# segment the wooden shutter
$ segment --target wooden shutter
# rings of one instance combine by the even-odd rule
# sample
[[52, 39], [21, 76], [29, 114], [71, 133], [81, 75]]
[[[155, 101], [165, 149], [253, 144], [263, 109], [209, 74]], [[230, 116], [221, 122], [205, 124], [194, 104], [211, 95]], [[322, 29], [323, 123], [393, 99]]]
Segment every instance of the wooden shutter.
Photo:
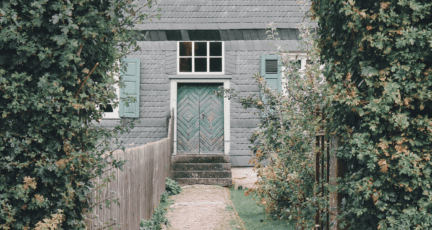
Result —
[[277, 55], [261, 55], [260, 62], [260, 75], [263, 76], [267, 83], [270, 87], [277, 90], [277, 92], [281, 92], [281, 72], [280, 57]]
[[[140, 58], [124, 58], [123, 61], [127, 66], [127, 70], [122, 75], [122, 79], [124, 83], [124, 87], [120, 89], [120, 108], [119, 113], [120, 117], [139, 117], [139, 109], [140, 87]], [[127, 98], [127, 97], [136, 99], [135, 102], [129, 102], [128, 107], [122, 98]]]

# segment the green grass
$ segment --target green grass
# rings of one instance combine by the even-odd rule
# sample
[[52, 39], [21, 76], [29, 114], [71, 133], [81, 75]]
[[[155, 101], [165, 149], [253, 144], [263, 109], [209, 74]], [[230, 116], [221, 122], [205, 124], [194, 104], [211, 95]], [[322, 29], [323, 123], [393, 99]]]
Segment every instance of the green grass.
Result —
[[268, 217], [265, 212], [263, 207], [258, 206], [251, 196], [245, 196], [244, 193], [247, 190], [235, 190], [231, 188], [231, 198], [238, 214], [242, 221], [244, 221], [244, 225], [247, 230], [295, 230], [294, 224], [286, 221], [280, 220], [273, 220]]

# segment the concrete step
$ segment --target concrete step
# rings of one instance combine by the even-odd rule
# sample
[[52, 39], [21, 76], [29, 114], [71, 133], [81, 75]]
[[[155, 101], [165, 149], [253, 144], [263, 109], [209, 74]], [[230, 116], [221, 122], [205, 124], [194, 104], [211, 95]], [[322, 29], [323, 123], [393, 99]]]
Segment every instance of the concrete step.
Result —
[[230, 158], [228, 155], [218, 154], [216, 155], [173, 155], [171, 159], [171, 164], [178, 163], [230, 163]]
[[171, 165], [172, 172], [173, 171], [231, 171], [231, 164], [229, 163], [175, 163]]
[[171, 171], [171, 176], [176, 180], [179, 178], [227, 178], [231, 179], [231, 171]]
[[212, 185], [231, 186], [232, 184], [232, 179], [230, 178], [177, 178], [175, 179], [179, 184], [184, 185], [192, 185], [197, 184]]

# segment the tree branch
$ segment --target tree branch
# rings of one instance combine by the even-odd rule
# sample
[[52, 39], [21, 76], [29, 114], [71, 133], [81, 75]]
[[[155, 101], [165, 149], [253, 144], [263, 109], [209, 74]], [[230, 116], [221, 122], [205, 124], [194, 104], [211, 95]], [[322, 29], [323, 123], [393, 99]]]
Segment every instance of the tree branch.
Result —
[[78, 95], [85, 84], [90, 75], [91, 75], [96, 68], [99, 64], [99, 63], [98, 61], [90, 72], [86, 77], [78, 90], [75, 95], [75, 98], [79, 97], [78, 96]]
[[83, 48], [83, 44], [81, 44], [79, 49], [76, 55], [79, 57], [80, 57], [81, 52]]

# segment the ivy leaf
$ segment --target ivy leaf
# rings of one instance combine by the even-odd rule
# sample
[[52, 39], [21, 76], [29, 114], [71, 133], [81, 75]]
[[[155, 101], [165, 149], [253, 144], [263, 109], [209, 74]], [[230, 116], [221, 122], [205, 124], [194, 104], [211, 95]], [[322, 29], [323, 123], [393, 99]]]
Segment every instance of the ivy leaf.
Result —
[[57, 24], [60, 18], [60, 16], [58, 15], [54, 15], [53, 14], [52, 19], [53, 24]]
[[66, 40], [66, 38], [62, 35], [56, 35], [51, 39], [57, 43], [57, 45], [61, 46], [61, 45], [65, 44]]
[[379, 73], [380, 72], [376, 69], [370, 66], [365, 66], [367, 67], [362, 67], [361, 72], [362, 75], [365, 76], [371, 77], [373, 76], [377, 76]]

